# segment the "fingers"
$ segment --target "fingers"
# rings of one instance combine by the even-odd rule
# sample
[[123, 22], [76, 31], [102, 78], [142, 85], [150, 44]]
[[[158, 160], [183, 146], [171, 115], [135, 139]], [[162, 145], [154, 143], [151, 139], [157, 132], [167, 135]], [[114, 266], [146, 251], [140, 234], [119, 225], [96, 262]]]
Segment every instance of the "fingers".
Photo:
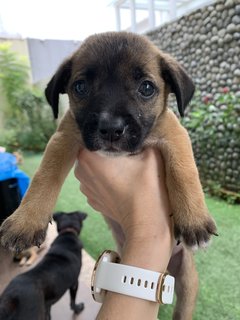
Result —
[[82, 184], [80, 186], [80, 191], [87, 197], [87, 201], [88, 203], [94, 210], [98, 211], [102, 212], [101, 211], [103, 207], [102, 203], [99, 201], [97, 197], [86, 185]]
[[81, 168], [79, 162], [80, 161], [76, 161], [74, 169], [74, 173], [75, 177], [79, 180], [81, 180], [81, 173], [80, 175], [81, 171]]
[[90, 178], [90, 174], [87, 164], [81, 161], [76, 161], [74, 170], [74, 174], [77, 179], [81, 181], [84, 181]]
[[118, 221], [118, 217], [114, 215], [108, 206], [107, 206], [101, 201], [101, 197], [99, 197], [99, 194], [97, 194], [93, 191], [89, 187], [84, 184], [81, 184], [80, 187], [80, 191], [87, 197], [87, 201], [88, 203], [94, 210], [99, 212], [106, 216]]
[[82, 183], [80, 186], [80, 191], [86, 196], [88, 204], [95, 210], [99, 212], [104, 213], [107, 211], [103, 203], [100, 199], [102, 198], [98, 196], [100, 195], [98, 194], [96, 194], [92, 188], [87, 186], [87, 185]]
[[80, 191], [88, 198], [93, 197], [94, 195], [94, 193], [86, 184], [82, 183], [80, 185]]
[[99, 212], [102, 212], [103, 210], [102, 206], [99, 202], [92, 198], [89, 198], [88, 196], [87, 200], [88, 204], [95, 210]]

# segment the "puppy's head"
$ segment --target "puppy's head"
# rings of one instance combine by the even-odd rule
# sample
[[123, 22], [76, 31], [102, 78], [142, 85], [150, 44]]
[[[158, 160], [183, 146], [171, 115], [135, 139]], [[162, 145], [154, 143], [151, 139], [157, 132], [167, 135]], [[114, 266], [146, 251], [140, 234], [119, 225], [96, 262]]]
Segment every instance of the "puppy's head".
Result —
[[75, 211], [73, 212], [68, 213], [62, 212], [57, 212], [53, 214], [53, 218], [57, 225], [57, 229], [59, 233], [65, 229], [73, 229], [79, 234], [81, 230], [82, 226], [83, 220], [85, 220], [87, 216], [87, 214], [79, 211]]
[[170, 56], [161, 52], [145, 37], [129, 33], [122, 32], [118, 33], [107, 33], [90, 36], [73, 55], [62, 64], [49, 83], [45, 91], [47, 99], [53, 109], [56, 118], [58, 114], [58, 97], [60, 93], [67, 93], [70, 101], [70, 106], [80, 129], [85, 146], [92, 151], [100, 151], [108, 153], [133, 153], [140, 150], [146, 137], [153, 128], [157, 120], [166, 108], [168, 94], [172, 92], [176, 95], [180, 115], [183, 116], [185, 107], [193, 96], [194, 90], [193, 82], [182, 67]]

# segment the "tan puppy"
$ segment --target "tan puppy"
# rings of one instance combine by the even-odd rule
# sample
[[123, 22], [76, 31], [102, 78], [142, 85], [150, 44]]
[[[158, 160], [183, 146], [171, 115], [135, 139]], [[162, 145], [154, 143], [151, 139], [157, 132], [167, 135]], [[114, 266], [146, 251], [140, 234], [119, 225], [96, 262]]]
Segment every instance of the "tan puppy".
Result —
[[[170, 56], [162, 52], [143, 36], [123, 32], [99, 34], [89, 37], [74, 54], [63, 63], [51, 80], [46, 90], [46, 97], [53, 109], [56, 118], [58, 114], [58, 101], [60, 93], [68, 93], [70, 108], [64, 116], [56, 132], [48, 143], [41, 165], [34, 177], [26, 195], [17, 211], [2, 224], [0, 233], [2, 244], [7, 247], [21, 250], [32, 245], [40, 245], [45, 237], [47, 225], [52, 218], [51, 214], [61, 187], [78, 154], [80, 148], [85, 147], [92, 151], [97, 151], [108, 155], [131, 154], [139, 152], [144, 146], [154, 146], [159, 148], [164, 158], [166, 170], [166, 180], [173, 213], [175, 237], [183, 242], [188, 247], [205, 247], [212, 234], [216, 233], [215, 224], [208, 212], [194, 159], [190, 140], [186, 130], [182, 127], [174, 113], [167, 108], [167, 100], [169, 93], [173, 92], [176, 97], [180, 114], [184, 115], [184, 110], [194, 94], [194, 84], [184, 69]], [[179, 257], [179, 280], [176, 286], [177, 294], [180, 298], [175, 313], [176, 319], [190, 320], [196, 295], [197, 279], [190, 251], [181, 250], [175, 256]], [[180, 286], [185, 295], [179, 294]], [[183, 263], [187, 268], [180, 268]], [[187, 281], [186, 270], [189, 274]]]

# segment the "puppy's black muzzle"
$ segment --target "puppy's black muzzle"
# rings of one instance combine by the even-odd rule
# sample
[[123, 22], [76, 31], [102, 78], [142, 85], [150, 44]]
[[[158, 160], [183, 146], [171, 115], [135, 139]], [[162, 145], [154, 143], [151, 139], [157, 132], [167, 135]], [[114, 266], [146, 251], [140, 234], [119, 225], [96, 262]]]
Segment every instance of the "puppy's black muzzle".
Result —
[[98, 125], [98, 133], [100, 138], [105, 141], [114, 142], [120, 140], [124, 135], [125, 134], [127, 125], [125, 123], [124, 119], [120, 117], [115, 117], [111, 119], [109, 115], [107, 114], [102, 114], [100, 117]]
[[105, 110], [103, 111], [86, 112], [87, 108], [81, 110], [77, 115], [77, 122], [81, 131], [84, 143], [87, 149], [91, 151], [100, 151], [114, 153], [133, 153], [138, 152], [141, 148], [142, 144], [152, 125], [154, 119], [144, 119], [144, 117], [138, 118], [139, 112], [135, 114], [132, 112], [126, 112], [129, 110], [121, 110], [121, 112], [110, 112]]

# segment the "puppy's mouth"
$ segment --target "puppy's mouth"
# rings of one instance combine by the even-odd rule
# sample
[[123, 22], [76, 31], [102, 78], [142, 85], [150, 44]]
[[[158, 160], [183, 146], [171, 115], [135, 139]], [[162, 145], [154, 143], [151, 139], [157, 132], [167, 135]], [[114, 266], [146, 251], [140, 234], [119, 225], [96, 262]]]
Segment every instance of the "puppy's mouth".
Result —
[[98, 150], [97, 153], [103, 156], [112, 157], [127, 156], [134, 153], [129, 152], [120, 151], [104, 150]]
[[111, 141], [107, 141], [103, 140], [97, 135], [96, 137], [95, 135], [94, 143], [91, 145], [86, 145], [87, 148], [93, 151], [97, 151], [99, 153], [103, 155], [112, 156], [117, 157], [115, 156], [120, 156], [132, 154], [138, 152], [141, 146], [140, 139], [134, 139], [134, 137], [131, 139], [126, 138], [128, 137], [124, 137], [118, 141], [115, 142]]
[[112, 145], [110, 146], [103, 146], [99, 151], [99, 152], [110, 153], [117, 153], [115, 154], [120, 153], [122, 152], [121, 148], [117, 148], [119, 147]]
[[105, 156], [111, 157], [126, 156], [135, 153], [135, 152], [128, 150], [122, 150], [122, 148], [113, 144], [112, 144], [108, 146], [102, 146], [100, 150], [99, 148], [97, 151], [98, 154]]

